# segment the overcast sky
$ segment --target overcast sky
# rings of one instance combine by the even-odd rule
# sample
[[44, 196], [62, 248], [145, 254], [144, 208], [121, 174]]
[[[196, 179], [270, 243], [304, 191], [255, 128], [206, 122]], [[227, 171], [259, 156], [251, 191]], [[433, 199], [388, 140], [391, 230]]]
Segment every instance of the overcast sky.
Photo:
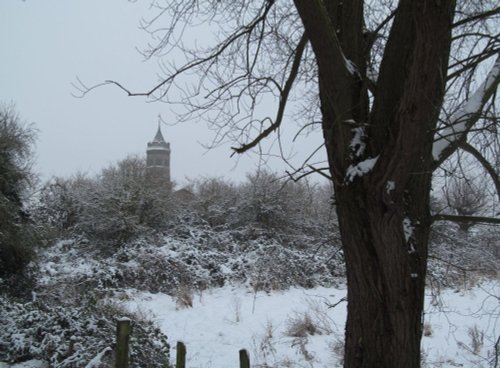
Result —
[[[151, 16], [146, 0], [134, 2], [123, 0], [0, 0], [0, 42], [1, 50], [0, 87], [0, 102], [15, 103], [16, 109], [24, 120], [34, 123], [39, 132], [36, 148], [37, 169], [45, 179], [53, 175], [68, 176], [78, 171], [96, 173], [102, 168], [130, 154], [144, 154], [147, 142], [153, 138], [157, 128], [157, 117], [160, 113], [165, 121], [176, 122], [170, 106], [162, 103], [146, 103], [144, 99], [127, 97], [117, 89], [109, 86], [94, 91], [82, 99], [73, 98], [70, 93], [75, 91], [71, 84], [78, 77], [89, 85], [112, 79], [123, 82], [135, 90], [146, 90], [154, 84], [158, 70], [156, 61], [144, 62], [136, 48], [143, 49], [150, 40], [148, 35], [138, 27], [141, 18]], [[229, 145], [208, 152], [199, 143], [209, 143], [213, 133], [203, 124], [182, 123], [174, 126], [161, 126], [165, 139], [171, 143], [172, 151], [171, 164], [172, 178], [182, 184], [186, 177], [209, 176], [220, 176], [240, 181], [246, 173], [257, 169], [258, 161], [255, 155], [230, 158]], [[277, 160], [271, 164], [273, 170], [284, 171], [285, 164]]]

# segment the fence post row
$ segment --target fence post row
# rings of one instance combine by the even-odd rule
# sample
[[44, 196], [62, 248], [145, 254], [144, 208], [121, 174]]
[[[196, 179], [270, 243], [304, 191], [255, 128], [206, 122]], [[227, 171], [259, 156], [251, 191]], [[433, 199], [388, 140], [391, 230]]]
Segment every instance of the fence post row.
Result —
[[[129, 342], [131, 327], [131, 320], [125, 316], [117, 320], [116, 341], [116, 349], [115, 368], [128, 368]], [[176, 347], [176, 368], [185, 368], [186, 356], [186, 347], [184, 343], [178, 340]], [[245, 349], [240, 349], [239, 354], [240, 368], [250, 368], [250, 361], [248, 353]]]

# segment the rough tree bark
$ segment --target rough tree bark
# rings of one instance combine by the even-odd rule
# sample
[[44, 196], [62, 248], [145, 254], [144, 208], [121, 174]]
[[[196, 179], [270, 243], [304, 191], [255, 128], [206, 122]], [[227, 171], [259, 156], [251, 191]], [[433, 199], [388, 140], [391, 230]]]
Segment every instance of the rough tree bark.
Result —
[[[400, 1], [382, 62], [372, 113], [368, 114], [368, 95], [364, 84], [365, 72], [362, 1], [331, 1], [324, 7], [322, 1], [294, 0], [315, 54], [319, 72], [322, 124], [332, 176], [335, 180], [335, 192], [339, 222], [346, 263], [348, 286], [348, 315], [346, 329], [345, 367], [420, 367], [420, 348], [428, 240], [430, 224], [429, 199], [432, 175], [432, 144], [444, 93], [446, 70], [450, 47], [454, 1]], [[362, 151], [352, 144], [354, 135], [371, 137]]]

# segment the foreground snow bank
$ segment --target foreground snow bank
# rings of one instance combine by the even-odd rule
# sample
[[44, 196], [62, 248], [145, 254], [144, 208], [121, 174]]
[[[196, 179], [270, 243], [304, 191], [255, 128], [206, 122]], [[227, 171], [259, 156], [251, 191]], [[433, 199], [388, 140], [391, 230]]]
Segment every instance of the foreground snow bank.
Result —
[[6, 363], [0, 362], [0, 368], [47, 368], [48, 366], [46, 363], [40, 360], [31, 360], [26, 362], [10, 365]]
[[[177, 298], [161, 294], [140, 293], [126, 303], [126, 307], [155, 319], [174, 347], [176, 341], [183, 341], [187, 347], [187, 365], [192, 368], [233, 367], [237, 365], [239, 349], [246, 348], [250, 354], [252, 366], [281, 367], [342, 367], [342, 344], [346, 310], [346, 302], [337, 303], [347, 294], [345, 288], [320, 288], [308, 289], [292, 288], [286, 291], [269, 293], [251, 291], [244, 288], [227, 287], [205, 291], [192, 297], [192, 308], [182, 308]], [[463, 366], [488, 367], [493, 356], [495, 339], [498, 334], [500, 283], [490, 282], [466, 291], [445, 290], [438, 294], [428, 291], [425, 325], [422, 346], [424, 367], [450, 367]], [[170, 355], [175, 358], [175, 351]]]

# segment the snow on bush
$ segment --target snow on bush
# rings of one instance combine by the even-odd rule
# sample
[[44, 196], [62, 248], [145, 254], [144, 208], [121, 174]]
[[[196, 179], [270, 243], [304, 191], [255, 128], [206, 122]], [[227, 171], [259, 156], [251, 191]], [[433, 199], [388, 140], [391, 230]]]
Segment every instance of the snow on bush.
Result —
[[112, 361], [112, 350], [114, 346], [116, 326], [115, 316], [126, 314], [133, 320], [133, 331], [130, 341], [130, 350], [131, 354], [130, 367], [155, 367], [168, 366], [169, 352], [169, 347], [166, 336], [150, 322], [140, 319], [135, 315], [119, 310], [114, 305], [100, 303], [96, 304], [89, 300], [86, 305], [72, 306], [52, 306], [39, 301], [24, 303], [17, 303], [0, 295], [0, 360], [12, 363], [21, 362], [33, 359], [40, 359], [49, 363], [51, 367], [81, 368], [86, 366], [92, 361], [94, 367], [111, 367]]
[[472, 286], [482, 279], [497, 279], [500, 268], [500, 228], [493, 226], [482, 226], [478, 225], [466, 232], [462, 231], [458, 225], [444, 222], [435, 225], [432, 230], [429, 252], [428, 274], [429, 282], [433, 285], [451, 287], [459, 285], [468, 287]]
[[[87, 292], [97, 293], [118, 288], [134, 288], [143, 291], [173, 293], [181, 287], [187, 287], [198, 290], [230, 284], [243, 284], [258, 290], [285, 289], [291, 286], [313, 287], [319, 285], [327, 286], [335, 284], [344, 273], [338, 249], [322, 246], [318, 239], [301, 237], [303, 243], [309, 242], [310, 246], [304, 247], [298, 238], [284, 245], [277, 240], [260, 234], [249, 236], [241, 232], [225, 231], [216, 232], [202, 226], [193, 226], [185, 232], [144, 237], [125, 244], [113, 253], [103, 255], [100, 251], [98, 243], [90, 245], [74, 239], [59, 241], [41, 255], [40, 270], [40, 287], [58, 300], [64, 300], [69, 293], [81, 294]], [[73, 286], [61, 296], [57, 286], [61, 283]]]

